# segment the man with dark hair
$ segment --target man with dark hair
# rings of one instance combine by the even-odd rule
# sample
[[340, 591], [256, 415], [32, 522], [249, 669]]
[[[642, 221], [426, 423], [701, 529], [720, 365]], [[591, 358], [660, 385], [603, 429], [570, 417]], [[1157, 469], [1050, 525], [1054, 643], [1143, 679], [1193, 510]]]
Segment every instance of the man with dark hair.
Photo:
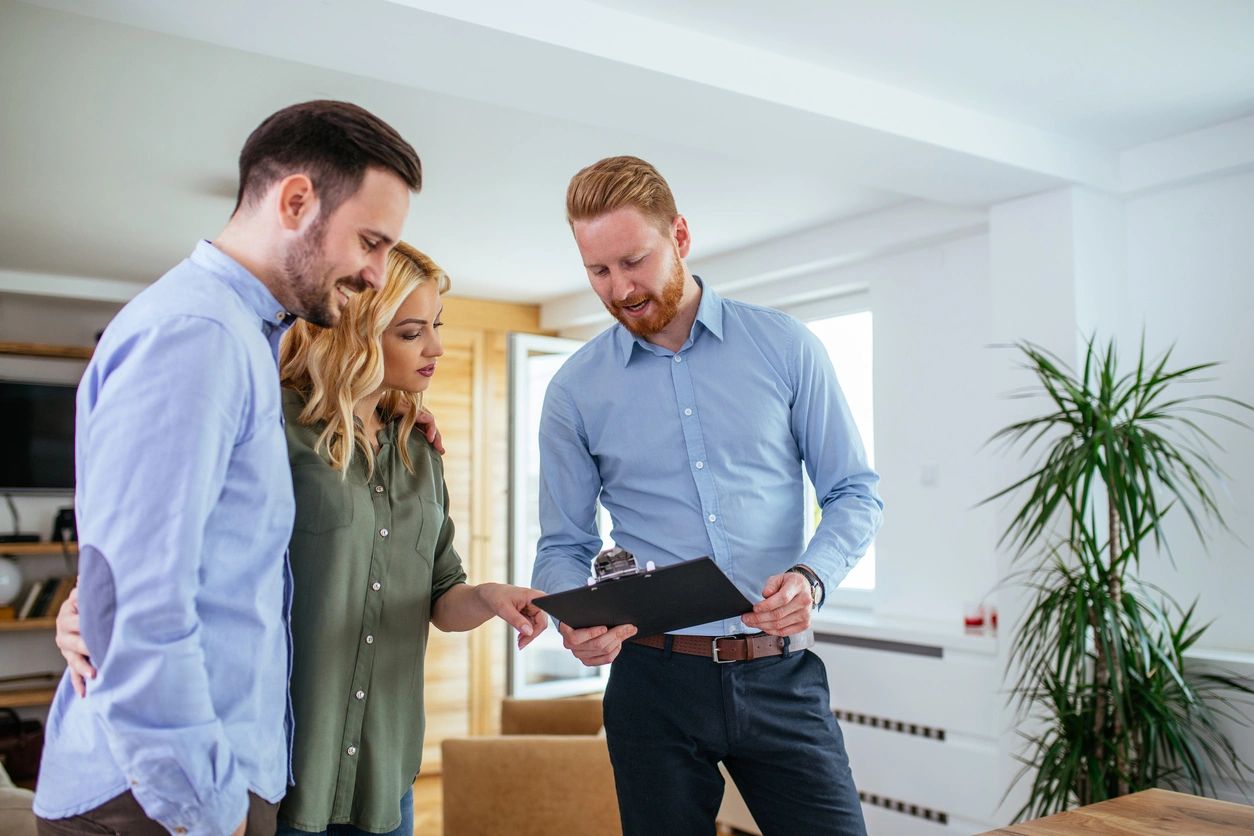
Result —
[[[604, 699], [605, 726], [625, 836], [711, 833], [724, 788], [719, 762], [727, 767], [763, 833], [865, 835], [859, 798], [830, 699], [824, 663], [812, 653], [811, 613], [863, 555], [880, 524], [882, 504], [856, 428], [824, 347], [803, 324], [781, 312], [724, 299], [687, 269], [691, 235], [666, 182], [652, 165], [631, 156], [602, 160], [574, 175], [567, 192], [567, 217], [593, 290], [618, 322], [582, 347], [561, 368], [547, 389], [540, 427], [540, 535], [532, 585], [551, 592], [582, 586], [602, 541], [596, 527], [597, 501], [610, 512], [615, 544], [660, 567], [708, 554], [755, 605], [751, 613], [662, 635], [638, 636], [632, 624], [560, 629], [566, 647], [586, 665], [614, 664]], [[823, 518], [809, 544], [803, 543], [803, 466], [815, 488]]]
[[[285, 554], [295, 513], [276, 364], [279, 339], [297, 316], [322, 325], [334, 325], [351, 293], [383, 284], [387, 254], [399, 237], [411, 194], [421, 186], [418, 155], [393, 129], [355, 104], [321, 101], [296, 105], [272, 115], [249, 138], [240, 156], [240, 199], [225, 229], [131, 301], [107, 327], [79, 386], [76, 431], [76, 505], [80, 552], [79, 606], [82, 636], [98, 675], [82, 660], [64, 676], [50, 711], [35, 808], [42, 834], [274, 834], [276, 807], [290, 779], [289, 640], [287, 617], [292, 592]], [[85, 673], [90, 699], [76, 699]]]
[[422, 173], [420, 159], [393, 128], [364, 109], [349, 103], [330, 101], [313, 101], [288, 107], [268, 117], [250, 135], [239, 157], [239, 184], [235, 214], [247, 203], [253, 206], [276, 181], [300, 169], [309, 175], [318, 189], [323, 210], [330, 213], [358, 188], [367, 168], [371, 166], [391, 170], [415, 193], [421, 189]]

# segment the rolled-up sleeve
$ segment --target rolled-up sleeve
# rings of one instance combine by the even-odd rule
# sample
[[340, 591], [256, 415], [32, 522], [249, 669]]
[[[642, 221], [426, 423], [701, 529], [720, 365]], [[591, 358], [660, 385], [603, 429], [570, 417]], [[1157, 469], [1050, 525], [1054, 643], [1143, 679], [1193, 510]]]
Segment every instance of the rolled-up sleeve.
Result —
[[172, 831], [200, 834], [228, 834], [247, 816], [247, 788], [211, 699], [197, 601], [206, 523], [222, 491], [247, 404], [246, 363], [241, 349], [219, 323], [192, 316], [168, 317], [127, 338], [102, 365], [92, 367], [80, 390], [79, 531], [92, 532], [89, 542], [80, 543], [80, 604], [83, 634], [99, 671], [87, 699], [137, 800], [149, 816]]
[[446, 592], [453, 587], [467, 581], [467, 576], [461, 559], [454, 548], [455, 528], [450, 512], [450, 505], [447, 484], [441, 480], [441, 506], [443, 513], [441, 528], [437, 540], [433, 565], [431, 601], [432, 605]]

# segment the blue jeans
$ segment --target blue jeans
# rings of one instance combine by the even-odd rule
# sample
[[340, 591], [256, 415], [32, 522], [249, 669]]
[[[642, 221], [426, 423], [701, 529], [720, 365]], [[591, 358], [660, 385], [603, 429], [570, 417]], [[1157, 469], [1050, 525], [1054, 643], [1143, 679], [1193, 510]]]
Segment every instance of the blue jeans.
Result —
[[277, 830], [276, 836], [412, 836], [414, 827], [413, 791], [411, 787], [402, 798], [400, 802], [401, 823], [396, 829], [384, 834], [373, 834], [350, 825], [344, 824], [331, 824], [325, 831], [315, 832], [294, 829], [280, 825]]
[[803, 834], [810, 836], [866, 836], [865, 824], [840, 729], [832, 713], [825, 667], [816, 655], [807, 651], [720, 666], [710, 659], [625, 643], [612, 668], [604, 700], [604, 722], [625, 836], [711, 834], [725, 785], [717, 763], [725, 764], [764, 835]]

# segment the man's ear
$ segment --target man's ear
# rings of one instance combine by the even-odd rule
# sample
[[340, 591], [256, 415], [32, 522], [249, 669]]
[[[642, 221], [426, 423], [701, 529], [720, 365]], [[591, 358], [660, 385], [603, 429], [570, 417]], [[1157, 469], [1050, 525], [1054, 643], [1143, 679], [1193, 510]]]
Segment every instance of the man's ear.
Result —
[[287, 176], [276, 185], [279, 219], [284, 229], [291, 231], [298, 231], [309, 224], [318, 213], [319, 201], [310, 178], [306, 174], [298, 173]]
[[691, 238], [686, 219], [683, 215], [677, 214], [672, 223], [671, 233], [681, 258], [687, 258], [691, 244]]

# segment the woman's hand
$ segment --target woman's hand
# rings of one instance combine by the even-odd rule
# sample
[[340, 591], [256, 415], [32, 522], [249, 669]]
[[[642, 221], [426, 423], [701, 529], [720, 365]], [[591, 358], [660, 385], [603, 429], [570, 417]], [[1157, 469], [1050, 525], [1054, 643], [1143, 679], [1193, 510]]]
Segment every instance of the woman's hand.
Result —
[[59, 610], [56, 621], [56, 643], [66, 661], [71, 674], [71, 681], [76, 692], [81, 697], [85, 696], [85, 679], [95, 679], [97, 671], [90, 663], [90, 655], [80, 633], [80, 623], [77, 599], [77, 587], [75, 587]]
[[546, 614], [532, 603], [532, 600], [545, 594], [539, 590], [497, 583], [484, 583], [476, 586], [475, 590], [481, 601], [494, 614], [518, 630], [518, 649], [524, 648], [546, 629], [548, 622]]

